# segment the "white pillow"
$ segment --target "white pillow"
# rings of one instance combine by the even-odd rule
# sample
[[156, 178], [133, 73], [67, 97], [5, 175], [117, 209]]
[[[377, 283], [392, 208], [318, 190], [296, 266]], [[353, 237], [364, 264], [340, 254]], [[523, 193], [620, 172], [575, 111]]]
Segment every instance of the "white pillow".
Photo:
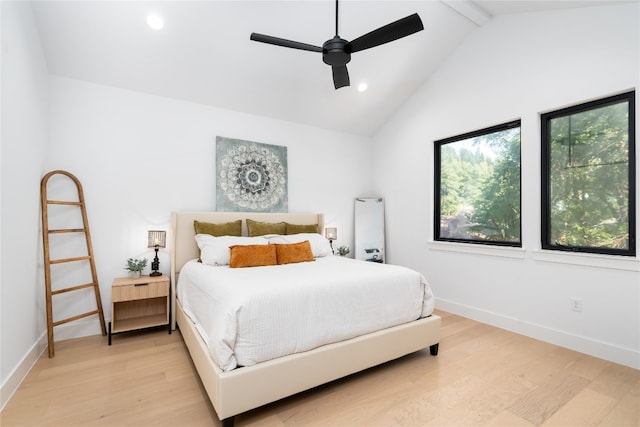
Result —
[[252, 237], [221, 236], [217, 237], [206, 234], [197, 234], [195, 238], [200, 250], [200, 258], [204, 264], [215, 266], [228, 265], [230, 261], [230, 246], [237, 245], [265, 245], [270, 242], [262, 236]]
[[315, 258], [327, 256], [332, 254], [332, 252], [329, 241], [319, 233], [298, 233], [300, 234], [284, 235], [268, 235], [262, 236], [267, 238], [269, 243], [282, 243], [286, 244], [303, 242], [307, 239], [310, 243], [313, 255]]

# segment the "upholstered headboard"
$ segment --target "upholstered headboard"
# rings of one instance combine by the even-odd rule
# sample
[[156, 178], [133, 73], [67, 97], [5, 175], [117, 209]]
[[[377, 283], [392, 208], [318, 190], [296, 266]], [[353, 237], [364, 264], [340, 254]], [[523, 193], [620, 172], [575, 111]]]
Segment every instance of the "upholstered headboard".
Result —
[[247, 236], [246, 218], [263, 222], [287, 222], [293, 224], [318, 224], [319, 233], [324, 233], [324, 215], [320, 213], [260, 213], [238, 212], [173, 212], [171, 220], [170, 246], [171, 282], [171, 298], [172, 328], [175, 328], [175, 293], [178, 274], [185, 262], [199, 257], [199, 249], [195, 240], [194, 220], [213, 223], [225, 223], [242, 219], [242, 235]]

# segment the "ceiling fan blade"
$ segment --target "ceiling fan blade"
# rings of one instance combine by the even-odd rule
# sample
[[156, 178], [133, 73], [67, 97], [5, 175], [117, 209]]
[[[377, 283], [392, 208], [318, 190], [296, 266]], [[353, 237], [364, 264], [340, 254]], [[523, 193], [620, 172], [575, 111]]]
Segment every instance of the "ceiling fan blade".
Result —
[[346, 65], [339, 66], [332, 66], [334, 85], [335, 89], [338, 89], [342, 87], [349, 86], [350, 82], [348, 71]]
[[387, 43], [415, 33], [424, 29], [423, 24], [418, 14], [416, 13], [386, 25], [370, 32], [358, 38], [353, 40], [346, 45], [347, 51], [351, 53], [367, 49]]
[[321, 47], [299, 42], [289, 40], [257, 33], [251, 33], [250, 40], [256, 41], [274, 45], [308, 51], [321, 52], [324, 50]]

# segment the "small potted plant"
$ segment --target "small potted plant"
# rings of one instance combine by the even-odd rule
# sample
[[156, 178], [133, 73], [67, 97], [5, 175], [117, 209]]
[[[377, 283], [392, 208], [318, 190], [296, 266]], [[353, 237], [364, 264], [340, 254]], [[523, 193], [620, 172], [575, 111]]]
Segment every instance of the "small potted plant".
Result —
[[343, 257], [348, 255], [350, 253], [350, 249], [348, 246], [344, 245], [341, 246], [337, 248], [338, 255]]
[[142, 270], [147, 266], [148, 259], [144, 258], [140, 259], [128, 258], [127, 261], [127, 265], [123, 268], [129, 271], [129, 276], [132, 278], [140, 278]]

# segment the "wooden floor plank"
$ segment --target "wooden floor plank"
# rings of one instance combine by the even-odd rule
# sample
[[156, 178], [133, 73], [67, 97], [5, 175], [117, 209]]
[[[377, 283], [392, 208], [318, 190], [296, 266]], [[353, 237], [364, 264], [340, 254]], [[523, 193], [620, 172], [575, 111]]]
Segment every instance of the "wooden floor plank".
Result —
[[541, 425], [551, 416], [570, 401], [588, 385], [588, 380], [572, 374], [564, 373], [553, 377], [548, 381], [525, 395], [510, 407], [509, 411], [537, 426]]
[[[521, 427], [563, 425], [595, 425], [605, 427], [640, 426], [640, 371], [588, 356], [440, 311], [442, 318], [440, 353], [435, 358], [425, 350], [240, 415], [236, 419], [237, 427], [258, 426], [262, 427], [327, 426], [335, 427], [502, 426]], [[136, 426], [220, 426], [219, 422], [195, 371], [179, 331], [169, 335], [162, 329], [113, 336], [113, 346], [108, 346], [105, 337], [98, 336], [58, 342], [54, 360], [43, 354], [0, 415], [0, 424], [4, 427], [90, 426], [103, 427]]]
[[640, 380], [637, 380], [629, 392], [625, 395], [605, 418], [600, 422], [599, 426], [604, 427], [636, 427], [640, 426]]
[[586, 388], [579, 393], [564, 405], [542, 424], [543, 427], [584, 426], [582, 427], [597, 426], [603, 419], [613, 408], [617, 403], [614, 399], [593, 390]]
[[508, 411], [503, 411], [483, 425], [486, 427], [535, 427], [534, 425], [527, 421], [515, 415]]

